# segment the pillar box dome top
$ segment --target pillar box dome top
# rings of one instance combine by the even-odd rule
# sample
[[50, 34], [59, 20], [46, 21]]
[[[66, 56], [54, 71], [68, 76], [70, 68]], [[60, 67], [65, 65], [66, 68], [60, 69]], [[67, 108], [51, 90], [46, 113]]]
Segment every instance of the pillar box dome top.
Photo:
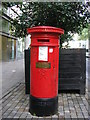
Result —
[[38, 26], [36, 27], [28, 28], [27, 31], [27, 33], [31, 33], [29, 34], [36, 33], [51, 33], [64, 34], [64, 30], [60, 28], [53, 27], [49, 26]]

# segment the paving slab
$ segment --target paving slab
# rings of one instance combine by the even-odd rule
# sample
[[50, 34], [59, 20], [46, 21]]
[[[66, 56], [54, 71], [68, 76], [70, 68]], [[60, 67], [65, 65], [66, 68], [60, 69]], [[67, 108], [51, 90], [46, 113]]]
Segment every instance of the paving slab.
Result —
[[85, 95], [81, 95], [77, 93], [59, 93], [58, 96], [58, 113], [54, 115], [45, 117], [40, 117], [31, 115], [31, 113], [29, 113], [29, 95], [26, 95], [25, 92], [25, 84], [23, 83], [17, 83], [19, 84], [15, 86], [17, 87], [10, 88], [12, 89], [8, 91], [7, 92], [5, 96], [3, 96], [2, 101], [2, 120], [11, 120], [9, 119], [18, 120], [16, 119], [21, 120], [31, 120], [29, 119], [34, 120], [34, 119], [36, 120], [40, 120], [38, 119], [43, 120], [70, 120], [77, 119], [75, 120], [82, 119], [80, 120], [84, 119], [88, 120], [90, 117], [88, 113], [89, 111], [89, 106], [88, 108], [89, 103], [88, 94], [89, 96], [88, 90], [86, 90], [86, 94]]

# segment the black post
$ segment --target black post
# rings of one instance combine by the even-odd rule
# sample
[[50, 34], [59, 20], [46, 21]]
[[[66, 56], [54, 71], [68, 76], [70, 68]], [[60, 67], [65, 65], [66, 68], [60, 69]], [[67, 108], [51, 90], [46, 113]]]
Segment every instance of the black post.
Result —
[[30, 94], [30, 49], [28, 49], [24, 51], [25, 55], [25, 92], [26, 94]]

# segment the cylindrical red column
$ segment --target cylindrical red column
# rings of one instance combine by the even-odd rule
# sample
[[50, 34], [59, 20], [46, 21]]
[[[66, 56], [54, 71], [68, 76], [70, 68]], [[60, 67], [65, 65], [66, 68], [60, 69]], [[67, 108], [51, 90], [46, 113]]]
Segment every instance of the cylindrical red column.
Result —
[[58, 75], [59, 57], [59, 43], [60, 35], [65, 33], [63, 29], [47, 26], [37, 26], [39, 27], [28, 28], [27, 32], [31, 34], [31, 53], [30, 74], [30, 112], [38, 116], [45, 116], [49, 115], [54, 114], [57, 112], [58, 106]]

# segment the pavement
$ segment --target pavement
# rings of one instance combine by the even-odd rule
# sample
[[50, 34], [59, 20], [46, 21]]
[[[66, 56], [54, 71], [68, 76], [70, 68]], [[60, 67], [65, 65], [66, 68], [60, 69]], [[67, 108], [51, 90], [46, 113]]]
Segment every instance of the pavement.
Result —
[[24, 82], [25, 77], [24, 72], [24, 60], [13, 61], [8, 63], [2, 63], [2, 76], [3, 80], [2, 85], [3, 86], [2, 89], [3, 91], [2, 96], [3, 96], [1, 100], [0, 98], [0, 115], [2, 112], [2, 118], [6, 120], [10, 120], [14, 119], [16, 120], [16, 118], [21, 120], [25, 119], [27, 120], [32, 119], [32, 120], [36, 119], [40, 119], [42, 118], [42, 120], [48, 119], [51, 120], [64, 120], [68, 118], [69, 120], [72, 119], [76, 118], [77, 119], [81, 119], [81, 118], [85, 120], [86, 119], [90, 119], [90, 109], [89, 111], [90, 97], [89, 99], [90, 93], [90, 58], [87, 58], [86, 61], [86, 80], [87, 86], [86, 93], [85, 95], [81, 95], [77, 93], [60, 93], [58, 94], [59, 100], [58, 113], [54, 115], [46, 117], [41, 117], [34, 116], [29, 113], [29, 95], [26, 95], [25, 92], [25, 86]]
[[88, 95], [89, 97], [89, 94], [87, 90], [86, 89], [86, 93], [85, 95], [81, 95], [77, 93], [59, 93], [58, 95], [59, 99], [58, 101], [59, 105], [58, 108], [58, 112], [57, 114], [46, 117], [39, 117], [31, 115], [31, 113], [29, 113], [29, 95], [26, 95], [25, 92], [25, 84], [23, 83], [17, 83], [17, 85], [12, 87], [9, 91], [8, 90], [5, 96], [3, 96], [2, 101], [2, 116], [3, 120], [6, 118], [6, 120], [14, 119], [17, 120], [14, 118], [20, 119], [18, 120], [23, 120], [24, 117], [24, 120], [28, 120], [32, 119], [32, 120], [36, 119], [38, 120], [42, 118], [44, 120], [46, 119], [51, 120], [56, 120], [54, 119], [58, 120], [62, 118], [63, 120], [69, 118], [69, 120], [74, 118], [79, 119], [84, 119], [84, 120], [89, 118], [88, 112], [89, 110], [88, 106], [89, 102]]

